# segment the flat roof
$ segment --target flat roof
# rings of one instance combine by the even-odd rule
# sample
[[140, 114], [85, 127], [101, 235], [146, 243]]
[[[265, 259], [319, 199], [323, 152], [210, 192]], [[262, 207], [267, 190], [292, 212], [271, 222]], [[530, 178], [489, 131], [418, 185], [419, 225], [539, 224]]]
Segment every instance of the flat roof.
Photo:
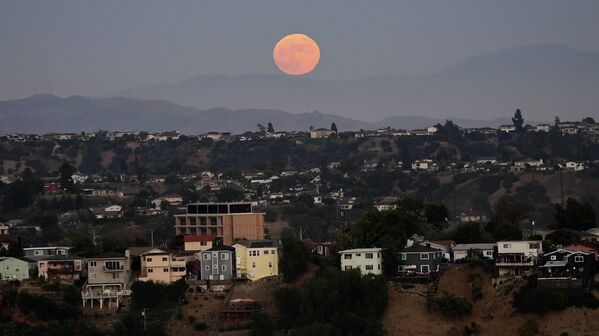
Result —
[[347, 253], [358, 253], [377, 252], [381, 252], [382, 250], [382, 248], [358, 248], [354, 249], [351, 249], [339, 251], [340, 254]]

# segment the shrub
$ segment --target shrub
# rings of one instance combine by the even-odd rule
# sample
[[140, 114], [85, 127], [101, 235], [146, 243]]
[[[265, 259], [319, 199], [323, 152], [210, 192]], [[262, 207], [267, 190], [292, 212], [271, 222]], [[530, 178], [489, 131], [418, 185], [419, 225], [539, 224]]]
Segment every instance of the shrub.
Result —
[[195, 320], [196, 322], [196, 317], [194, 316], [188, 316], [188, 320], [189, 324], [194, 324]]
[[541, 288], [529, 288], [525, 286], [521, 288], [521, 289], [514, 293], [514, 298], [513, 305], [520, 313], [533, 313], [544, 314], [551, 311], [560, 311], [566, 308], [569, 302], [568, 297], [565, 293], [549, 289]]
[[537, 322], [533, 320], [528, 320], [520, 327], [518, 336], [533, 336], [538, 334], [539, 332], [539, 327]]
[[455, 294], [445, 294], [444, 296], [437, 298], [431, 299], [432, 307], [438, 311], [442, 314], [448, 317], [458, 317], [467, 316], [472, 314], [473, 305], [465, 298], [456, 296]]
[[183, 320], [183, 315], [181, 311], [180, 311], [176, 314], [175, 318], [179, 320]]

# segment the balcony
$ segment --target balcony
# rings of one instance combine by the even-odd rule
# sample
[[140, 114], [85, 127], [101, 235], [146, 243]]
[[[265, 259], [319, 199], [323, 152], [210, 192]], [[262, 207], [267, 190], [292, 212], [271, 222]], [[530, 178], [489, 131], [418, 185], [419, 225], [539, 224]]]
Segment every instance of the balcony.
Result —
[[121, 266], [103, 266], [103, 270], [106, 272], [119, 272], [124, 271], [124, 265], [119, 265]]

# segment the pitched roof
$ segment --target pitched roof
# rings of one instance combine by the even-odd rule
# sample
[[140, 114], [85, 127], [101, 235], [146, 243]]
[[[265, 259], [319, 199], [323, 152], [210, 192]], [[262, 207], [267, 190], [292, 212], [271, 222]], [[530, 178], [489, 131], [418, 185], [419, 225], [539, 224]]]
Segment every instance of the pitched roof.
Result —
[[235, 248], [231, 247], [232, 246], [223, 245], [219, 245], [217, 246], [213, 246], [212, 248], [205, 250], [208, 251], [228, 251], [235, 252]]
[[275, 247], [274, 242], [272, 241], [251, 241], [249, 244], [249, 248], [256, 248], [271, 247]]
[[130, 247], [128, 248], [130, 255], [135, 257], [139, 256], [144, 253], [154, 248], [155, 247], [146, 246], [142, 246], [144, 247]]
[[469, 244], [460, 244], [456, 245], [453, 249], [455, 251], [460, 251], [473, 249], [474, 250], [493, 250], [496, 245], [495, 243], [471, 243]]
[[405, 253], [412, 253], [431, 252], [442, 252], [442, 250], [428, 246], [424, 245], [418, 245], [414, 246], [410, 246], [412, 247], [401, 249], [400, 252]]

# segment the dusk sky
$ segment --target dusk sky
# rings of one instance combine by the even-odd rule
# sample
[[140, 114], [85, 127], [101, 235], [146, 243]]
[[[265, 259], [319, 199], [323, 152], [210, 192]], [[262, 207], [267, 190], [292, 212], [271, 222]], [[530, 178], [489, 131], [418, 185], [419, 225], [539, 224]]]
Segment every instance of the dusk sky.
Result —
[[0, 99], [12, 99], [48, 91], [63, 96], [75, 94], [97, 96], [129, 88], [164, 82], [174, 82], [198, 75], [281, 74], [272, 61], [272, 47], [284, 35], [297, 32], [305, 33], [315, 39], [320, 46], [322, 54], [319, 67], [308, 77], [322, 79], [354, 79], [380, 75], [418, 75], [434, 73], [448, 66], [477, 55], [492, 53], [503, 49], [534, 44], [558, 44], [586, 51], [599, 51], [599, 1], [522, 0], [483, 1], [479, 0], [425, 1], [352, 1], [348, 0], [308, 1], [257, 0], [247, 1], [161, 1], [157, 0], [119, 1], [54, 0], [50, 1], [0, 0]]

